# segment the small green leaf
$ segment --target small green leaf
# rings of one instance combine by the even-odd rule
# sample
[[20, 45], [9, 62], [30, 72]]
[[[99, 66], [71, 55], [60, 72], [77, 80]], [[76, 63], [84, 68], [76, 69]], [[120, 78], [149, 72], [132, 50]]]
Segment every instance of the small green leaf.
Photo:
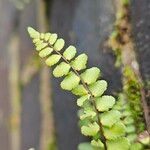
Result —
[[123, 137], [121, 138], [120, 138], [113, 140], [109, 140], [111, 141], [107, 140], [106, 145], [107, 143], [107, 149], [110, 150], [129, 150], [130, 144], [127, 138]]
[[45, 33], [44, 38], [45, 41], [48, 41], [51, 35], [51, 33]]
[[[82, 120], [79, 120], [79, 125], [80, 127], [85, 126], [89, 126], [87, 125], [91, 123], [90, 118], [86, 118]], [[82, 113], [83, 115], [83, 111], [82, 109], [79, 115], [78, 113], [79, 116], [79, 118]]]
[[46, 47], [48, 44], [47, 43], [43, 43], [38, 45], [37, 44], [36, 50], [39, 51]]
[[66, 42], [62, 39], [58, 39], [54, 45], [54, 49], [58, 51], [59, 51], [64, 47], [65, 43]]
[[52, 48], [48, 47], [44, 49], [39, 52], [39, 56], [42, 58], [43, 58], [51, 54], [53, 50]]
[[81, 75], [82, 79], [83, 77], [84, 82], [88, 84], [92, 84], [92, 83], [96, 82], [96, 81], [100, 75], [100, 70], [96, 67], [91, 67], [93, 68], [88, 69], [83, 73]]
[[135, 133], [136, 129], [134, 125], [132, 123], [131, 125], [127, 125], [126, 128], [126, 133]]
[[40, 33], [36, 31], [36, 30], [31, 27], [27, 27], [29, 28], [27, 29], [29, 34], [31, 38], [39, 38], [40, 37]]
[[60, 55], [54, 54], [52, 55], [45, 60], [47, 61], [45, 61], [48, 66], [50, 66], [54, 65], [59, 62], [59, 61], [61, 57]]
[[88, 59], [87, 55], [86, 54], [83, 54], [79, 55], [79, 56], [75, 58], [76, 59], [72, 61], [71, 64], [75, 70], [79, 71], [86, 68], [87, 59]]
[[88, 92], [84, 87], [83, 85], [79, 85], [73, 89], [72, 92], [73, 94], [81, 96], [89, 94], [88, 93]]
[[84, 110], [83, 114], [81, 115], [80, 116], [81, 121], [82, 120], [88, 117], [94, 118], [96, 115], [96, 113], [92, 110], [88, 109], [90, 110]]
[[104, 145], [98, 138], [97, 142], [96, 140], [92, 140], [91, 143], [91, 145], [95, 147], [104, 148]]
[[126, 125], [133, 124], [134, 123], [134, 119], [130, 116], [129, 116], [125, 117], [125, 119], [123, 121], [124, 124]]
[[77, 105], [81, 107], [85, 101], [89, 99], [90, 96], [88, 95], [84, 96], [80, 97], [82, 98], [77, 99]]
[[74, 46], [70, 45], [64, 52], [63, 55], [67, 60], [71, 60], [73, 57], [74, 59], [74, 57], [76, 53], [76, 48]]
[[118, 122], [121, 116], [121, 113], [119, 111], [115, 110], [111, 110], [111, 111], [106, 112], [102, 114], [101, 114], [100, 118], [102, 125], [106, 126], [107, 127], [112, 127], [112, 125], [113, 125], [117, 122]]
[[53, 72], [53, 75], [56, 77], [63, 77], [61, 76], [67, 75], [70, 69], [70, 65], [64, 62], [62, 62], [58, 65], [57, 65]]
[[102, 95], [107, 88], [107, 82], [104, 80], [100, 80], [90, 85], [89, 88], [92, 93], [94, 97], [98, 97]]
[[42, 42], [39, 38], [35, 38], [37, 39], [33, 39], [33, 42], [34, 44], [37, 43], [41, 41]]
[[119, 122], [116, 123], [110, 128], [105, 127], [103, 128], [104, 132], [104, 137], [105, 135], [106, 139], [111, 140], [113, 140], [120, 137], [125, 135], [125, 129], [126, 129], [123, 123]]
[[42, 40], [38, 40], [35, 44], [36, 48], [37, 47], [43, 43], [43, 41]]
[[65, 90], [71, 90], [77, 86], [79, 84], [80, 80], [80, 79], [75, 73], [71, 72], [64, 78], [64, 79], [61, 83], [61, 88]]
[[115, 102], [115, 98], [113, 96], [109, 96], [105, 95], [104, 96], [96, 98], [96, 106], [97, 108], [100, 112], [107, 111], [114, 106]]
[[45, 35], [44, 33], [40, 33], [40, 39], [44, 39]]
[[130, 147], [130, 150], [143, 150], [143, 145], [140, 143], [132, 143]]
[[93, 150], [93, 149], [90, 143], [84, 142], [86, 143], [83, 143], [79, 144], [78, 149], [79, 150]]
[[122, 112], [122, 116], [124, 117], [128, 116], [132, 116], [132, 114], [130, 110], [126, 110]]
[[99, 129], [99, 125], [95, 122], [93, 123], [91, 123], [87, 126], [82, 126], [81, 129], [82, 134], [86, 136], [94, 136], [98, 133]]
[[133, 133], [131, 133], [127, 135], [127, 137], [130, 142], [134, 142], [137, 138], [137, 134]]
[[52, 33], [49, 39], [50, 46], [51, 45], [53, 45], [56, 41], [58, 36], [56, 36], [58, 35], [54, 33], [53, 35]]

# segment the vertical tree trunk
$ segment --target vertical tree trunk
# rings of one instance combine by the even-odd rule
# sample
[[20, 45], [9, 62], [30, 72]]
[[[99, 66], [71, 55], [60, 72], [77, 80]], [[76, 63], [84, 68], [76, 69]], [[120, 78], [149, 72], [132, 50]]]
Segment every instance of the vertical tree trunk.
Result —
[[34, 48], [31, 42], [27, 32], [27, 27], [30, 26], [37, 28], [37, 22], [36, 17], [37, 13], [36, 6], [36, 0], [31, 0], [30, 3], [25, 6], [23, 10], [20, 11], [18, 21], [18, 26], [20, 41], [20, 66], [21, 78], [22, 78], [21, 82], [22, 86], [21, 93], [22, 108], [21, 131], [21, 150], [28, 150], [28, 149], [33, 147], [37, 150], [39, 150], [40, 133], [41, 123], [40, 99], [39, 97], [40, 89], [40, 78], [39, 67], [40, 69], [39, 61], [36, 56], [36, 53], [34, 53]]
[[15, 33], [11, 36], [11, 40], [9, 44], [9, 57], [10, 55], [9, 62], [9, 82], [10, 96], [11, 114], [10, 118], [11, 124], [11, 132], [10, 130], [11, 138], [11, 150], [20, 150], [21, 146], [20, 148], [21, 131], [20, 133], [21, 117], [21, 107], [20, 94], [20, 90], [19, 73], [19, 64], [20, 66], [19, 57], [19, 41], [18, 34]]
[[[55, 150], [56, 147], [55, 142], [54, 124], [52, 108], [52, 104], [51, 93], [52, 92], [51, 87], [50, 69], [44, 64], [43, 64], [41, 69], [40, 76], [40, 97], [41, 115], [42, 119], [41, 123], [41, 127], [40, 144], [40, 150], [47, 150], [52, 149], [50, 150]], [[48, 28], [47, 22], [46, 11], [46, 2], [45, 2], [42, 0], [38, 0], [37, 3], [37, 19], [39, 30], [42, 32], [47, 32]]]

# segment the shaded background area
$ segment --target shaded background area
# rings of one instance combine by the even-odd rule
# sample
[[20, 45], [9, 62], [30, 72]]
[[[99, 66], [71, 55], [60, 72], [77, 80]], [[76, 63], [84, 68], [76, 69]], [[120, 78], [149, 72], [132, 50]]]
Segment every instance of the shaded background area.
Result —
[[[27, 26], [31, 26], [40, 30], [43, 30], [41, 23], [40, 23], [42, 15], [41, 11], [43, 8], [41, 0], [30, 0], [29, 2], [16, 0], [0, 0], [0, 77], [0, 149], [5, 150], [26, 150], [29, 148], [33, 147], [37, 150], [43, 150], [44, 140], [48, 135], [50, 138], [49, 146], [55, 145], [56, 141], [58, 150], [77, 150], [77, 145], [82, 141], [88, 140], [80, 134], [78, 126], [76, 99], [73, 95], [60, 89], [59, 85], [60, 81], [53, 78], [48, 68], [43, 67], [43, 63], [37, 58], [33, 47], [26, 30]], [[47, 24], [46, 31], [57, 32], [59, 36], [64, 38], [67, 44], [75, 44], [79, 53], [84, 52], [88, 54], [89, 58], [89, 66], [96, 66], [101, 68], [102, 77], [108, 81], [109, 85], [108, 93], [115, 93], [120, 91], [122, 86], [121, 83], [120, 70], [114, 67], [115, 59], [114, 54], [107, 48], [106, 43], [109, 36], [113, 29], [113, 25], [115, 18], [115, 4], [113, 0], [60, 0], [46, 1], [46, 8]], [[150, 63], [149, 59], [150, 55], [150, 0], [143, 0], [139, 2], [133, 0], [131, 4], [131, 14], [133, 29], [133, 31], [141, 72], [145, 82], [146, 83], [150, 81]]]

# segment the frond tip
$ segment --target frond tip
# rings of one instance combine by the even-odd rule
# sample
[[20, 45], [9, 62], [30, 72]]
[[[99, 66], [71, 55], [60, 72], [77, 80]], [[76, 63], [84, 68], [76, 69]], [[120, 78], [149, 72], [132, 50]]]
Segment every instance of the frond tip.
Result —
[[27, 29], [29, 34], [31, 38], [36, 38], [36, 39], [40, 37], [39, 31], [38, 33], [35, 29], [31, 28], [33, 27], [28, 27]]

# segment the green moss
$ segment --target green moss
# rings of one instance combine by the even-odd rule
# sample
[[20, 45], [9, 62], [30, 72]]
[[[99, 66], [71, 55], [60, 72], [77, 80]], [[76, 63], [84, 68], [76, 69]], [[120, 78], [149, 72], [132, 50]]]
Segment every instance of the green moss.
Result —
[[131, 108], [131, 109], [133, 116], [134, 119], [136, 124], [137, 130], [138, 133], [142, 132], [144, 130], [145, 126], [143, 118], [143, 112], [141, 104], [141, 93], [140, 91], [142, 87], [141, 86], [139, 83], [139, 82], [135, 74], [130, 66], [126, 66], [124, 69], [123, 73], [124, 79], [124, 91], [127, 97], [127, 99]]
[[121, 54], [120, 48], [119, 50], [118, 48], [115, 52], [116, 59], [115, 66], [116, 67], [120, 67], [122, 63]]
[[130, 4], [130, 0], [121, 0], [122, 4], [126, 6]]
[[120, 66], [122, 62], [121, 61], [121, 52], [120, 45], [118, 41], [118, 39], [120, 35], [119, 31], [116, 29], [111, 33], [111, 34], [109, 38], [109, 39], [108, 43], [114, 52], [116, 59], [115, 65], [116, 67], [120, 67]]
[[[52, 141], [49, 142], [47, 150], [57, 150], [56, 138], [54, 137]], [[55, 136], [55, 135], [54, 134], [54, 136]]]

